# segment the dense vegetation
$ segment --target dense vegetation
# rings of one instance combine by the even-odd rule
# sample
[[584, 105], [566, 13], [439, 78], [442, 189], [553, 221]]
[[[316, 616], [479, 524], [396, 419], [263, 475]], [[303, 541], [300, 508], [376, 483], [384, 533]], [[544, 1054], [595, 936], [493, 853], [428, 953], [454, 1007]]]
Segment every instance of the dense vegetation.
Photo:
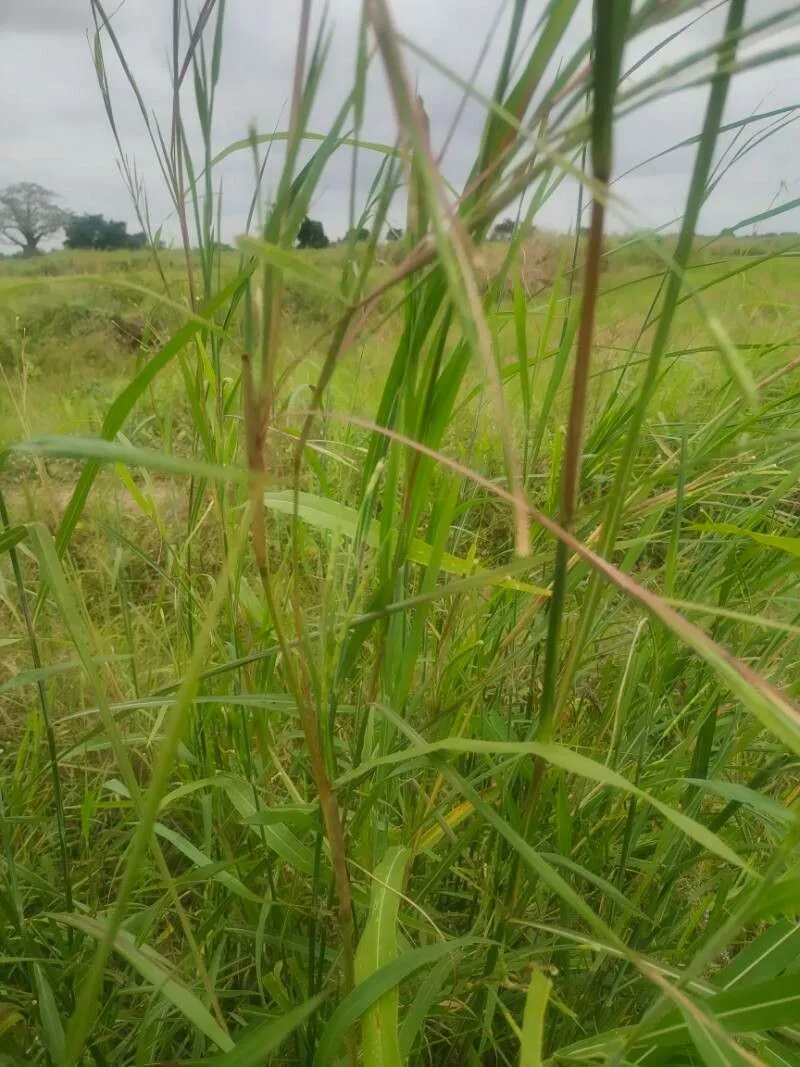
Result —
[[147, 237], [143, 232], [128, 234], [125, 221], [110, 220], [99, 214], [71, 215], [64, 227], [65, 236], [64, 247], [70, 249], [113, 250], [144, 248], [147, 243]]
[[[426, 123], [384, 0], [368, 0], [352, 95], [321, 137], [308, 124], [328, 55], [328, 30], [301, 4], [296, 77], [284, 160], [260, 231], [225, 252], [214, 212], [213, 114], [222, 61], [224, 6], [210, 0], [192, 25], [176, 3], [173, 143], [154, 136], [186, 247], [114, 252], [69, 252], [3, 263], [0, 274], [2, 402], [0, 779], [0, 1061], [15, 1064], [507, 1063], [800, 1064], [800, 884], [797, 693], [800, 424], [795, 239], [709, 240], [695, 234], [725, 136], [756, 147], [774, 115], [722, 121], [730, 83], [742, 66], [770, 61], [740, 0], [729, 0], [721, 39], [665, 69], [658, 46], [644, 67], [624, 78], [644, 31], [674, 34], [676, 5], [596, 0], [595, 34], [571, 57], [560, 46], [578, 4], [551, 3], [532, 38], [522, 31], [526, 3], [516, 0], [470, 181], [454, 203], [432, 160]], [[679, 234], [605, 237], [616, 116], [687, 78], [710, 85]], [[359, 139], [372, 45], [404, 130], [403, 146], [361, 144], [379, 160], [369, 198], [340, 247], [297, 251], [296, 242], [332, 154]], [[581, 175], [592, 218], [573, 241], [540, 231], [536, 215], [566, 168]], [[101, 4], [95, 0], [97, 74], [110, 116], [115, 114], [105, 66], [125, 55]], [[409, 188], [408, 230], [383, 243], [399, 188]], [[183, 100], [197, 101], [201, 140], [188, 156]], [[260, 158], [275, 133], [230, 146]]]

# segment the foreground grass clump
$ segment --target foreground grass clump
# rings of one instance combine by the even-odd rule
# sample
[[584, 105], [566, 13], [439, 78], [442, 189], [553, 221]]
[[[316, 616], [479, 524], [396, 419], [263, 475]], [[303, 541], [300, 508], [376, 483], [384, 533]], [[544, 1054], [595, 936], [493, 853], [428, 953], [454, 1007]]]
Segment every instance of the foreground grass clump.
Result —
[[[15, 1064], [520, 1063], [794, 1064], [800, 1057], [797, 653], [798, 443], [795, 246], [784, 240], [710, 242], [694, 233], [726, 136], [757, 140], [772, 115], [722, 122], [729, 86], [743, 65], [770, 61], [740, 0], [731, 0], [719, 41], [665, 69], [659, 49], [629, 77], [648, 31], [674, 35], [673, 6], [597, 1], [594, 35], [571, 57], [561, 47], [577, 4], [551, 4], [531, 38], [524, 3], [515, 4], [472, 174], [456, 202], [441, 181], [392, 17], [383, 0], [368, 0], [352, 95], [323, 136], [309, 122], [328, 56], [328, 30], [303, 3], [285, 155], [265, 220], [223, 253], [215, 213], [214, 97], [222, 63], [224, 5], [209, 2], [191, 25], [175, 4], [173, 138], [160, 138], [142, 101], [186, 247], [127, 256], [51, 256], [1, 272], [3, 398], [1, 715], [0, 1058]], [[679, 236], [606, 238], [616, 118], [682, 77], [710, 84]], [[378, 165], [363, 216], [351, 220], [370, 240], [311, 255], [294, 251], [295, 237], [334, 152], [354, 144]], [[581, 176], [592, 222], [577, 242], [533, 232], [538, 212], [567, 168]], [[360, 137], [369, 63], [383, 67], [403, 133], [399, 149]], [[97, 77], [112, 121], [115, 113], [105, 64], [125, 57], [112, 20], [95, 0]], [[380, 243], [399, 188], [408, 189], [408, 232], [395, 248]], [[520, 222], [509, 245], [482, 245], [495, 220], [520, 202]], [[180, 108], [194, 89], [201, 140], [192, 146]], [[261, 154], [277, 135], [254, 136], [229, 150]]]

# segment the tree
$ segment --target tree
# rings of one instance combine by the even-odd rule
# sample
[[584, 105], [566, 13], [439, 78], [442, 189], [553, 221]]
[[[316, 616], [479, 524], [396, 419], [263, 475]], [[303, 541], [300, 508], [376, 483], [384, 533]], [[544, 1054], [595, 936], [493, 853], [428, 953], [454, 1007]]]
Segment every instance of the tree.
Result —
[[64, 244], [66, 248], [75, 249], [81, 249], [94, 248], [101, 224], [102, 215], [74, 215], [65, 226], [65, 239]]
[[65, 247], [72, 249], [112, 250], [141, 248], [146, 242], [146, 236], [142, 234], [128, 235], [127, 225], [124, 221], [108, 220], [101, 215], [84, 214], [79, 216], [71, 216], [65, 227]]
[[103, 235], [104, 245], [106, 249], [112, 250], [126, 248], [129, 246], [129, 236], [127, 232], [127, 225], [124, 221], [108, 220], [105, 227], [105, 231]]
[[495, 225], [491, 234], [491, 240], [496, 241], [510, 241], [515, 232], [517, 224], [513, 218], [507, 217]]
[[312, 248], [313, 249], [320, 249], [327, 248], [330, 243], [329, 239], [325, 233], [323, 225], [320, 221], [313, 220], [306, 216], [298, 231], [297, 244], [300, 249]]
[[370, 231], [363, 227], [348, 231], [345, 239], [347, 243], [355, 243], [368, 241], [370, 237]]
[[70, 214], [53, 203], [56, 194], [35, 183], [26, 182], [8, 186], [0, 195], [0, 234], [8, 241], [20, 247], [25, 257], [37, 255], [39, 242], [63, 228]]

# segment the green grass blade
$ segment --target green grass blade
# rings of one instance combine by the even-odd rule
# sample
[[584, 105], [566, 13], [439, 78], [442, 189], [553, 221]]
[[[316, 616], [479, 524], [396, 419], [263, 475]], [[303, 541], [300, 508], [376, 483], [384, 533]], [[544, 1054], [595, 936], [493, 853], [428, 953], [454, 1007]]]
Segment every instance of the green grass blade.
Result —
[[[800, 976], [788, 974], [778, 979], [717, 994], [709, 999], [708, 1005], [714, 1016], [729, 1034], [743, 1034], [775, 1030], [796, 1025], [800, 1003]], [[650, 1034], [648, 1040], [661, 1046], [670, 1047], [684, 1043], [687, 1035], [686, 1023], [679, 1022], [674, 1014]]]
[[271, 1018], [253, 1027], [246, 1033], [238, 1037], [233, 1048], [208, 1061], [209, 1067], [260, 1067], [267, 1062], [293, 1032], [317, 1012], [326, 999], [327, 994], [321, 994], [298, 1007], [277, 1018]]
[[357, 986], [338, 1006], [325, 1025], [320, 1037], [315, 1056], [314, 1062], [317, 1067], [328, 1067], [336, 1062], [339, 1049], [348, 1030], [372, 1005], [398, 987], [404, 980], [423, 969], [432, 967], [446, 956], [457, 958], [466, 948], [477, 943], [475, 938], [463, 938], [420, 947], [408, 951], [370, 975], [368, 979]]
[[262, 263], [294, 275], [312, 288], [340, 301], [344, 300], [339, 287], [331, 281], [330, 276], [323, 271], [314, 267], [303, 255], [266, 241], [261, 241], [251, 237], [241, 236], [236, 241], [242, 250]]
[[[202, 1002], [175, 974], [173, 968], [165, 958], [148, 945], [138, 943], [128, 931], [119, 929], [113, 937], [113, 947], [155, 990], [175, 1007], [194, 1026], [219, 1048], [225, 1051], [233, 1049], [234, 1043], [222, 1029]], [[51, 918], [55, 921], [70, 926], [100, 942], [106, 935], [106, 922], [100, 919], [79, 915], [52, 914]]]
[[[369, 916], [359, 941], [355, 959], [355, 979], [358, 987], [381, 969], [397, 958], [398, 950], [397, 925], [401, 890], [410, 853], [404, 846], [388, 849], [375, 868]], [[398, 1030], [399, 995], [396, 985], [367, 1009], [362, 1018], [362, 1049], [365, 1063], [379, 1063], [388, 1067], [399, 1067], [402, 1062]]]
[[339, 780], [340, 785], [359, 778], [377, 768], [415, 760], [422, 756], [434, 756], [440, 753], [519, 756], [525, 755], [538, 757], [551, 765], [593, 781], [630, 794], [651, 804], [679, 829], [711, 852], [740, 868], [749, 869], [744, 860], [713, 832], [673, 807], [659, 800], [638, 787], [610, 768], [557, 744], [537, 742], [515, 742], [486, 741], [463, 738], [448, 738], [439, 741], [414, 745], [407, 749], [380, 757], [342, 776]]
[[520, 1044], [520, 1067], [541, 1067], [543, 1062], [544, 1022], [547, 1006], [553, 982], [540, 971], [534, 970], [527, 990]]
[[65, 1041], [64, 1030], [52, 988], [41, 965], [37, 963], [33, 965], [33, 971], [38, 1002], [38, 1012], [41, 1025], [41, 1030], [45, 1046], [54, 1063], [61, 1063], [64, 1055]]
[[684, 1018], [692, 1041], [706, 1067], [733, 1067], [737, 1064], [743, 1065], [749, 1060], [737, 1055], [730, 1039], [725, 1039], [717, 1030], [724, 1032], [716, 1019], [711, 1018], [706, 1010], [702, 1011], [691, 1005], [683, 1009]]
[[[359, 534], [360, 519], [358, 511], [326, 498], [302, 492], [278, 491], [264, 493], [264, 504], [270, 510], [287, 515], [296, 515], [313, 526], [355, 539]], [[443, 572], [453, 575], [484, 575], [487, 582], [530, 594], [549, 595], [546, 589], [516, 580], [508, 575], [493, 575], [479, 566], [480, 561], [461, 558], [443, 551], [439, 566]], [[419, 538], [413, 538], [408, 542], [405, 551], [408, 561], [428, 567], [432, 561], [434, 550], [432, 546]], [[381, 528], [378, 520], [372, 520], [365, 533], [360, 534], [365, 544], [376, 549], [381, 545]]]
[[[194, 845], [183, 835], [161, 823], [156, 823], [154, 827], [155, 833], [172, 844], [199, 868], [211, 867], [214, 861]], [[231, 892], [244, 899], [260, 904], [262, 898], [248, 889], [241, 880], [228, 871], [220, 870], [211, 876]]]
[[[796, 923], [781, 921], [768, 927], [741, 950], [727, 966], [723, 967], [717, 978], [717, 984], [726, 990], [775, 979], [784, 971], [792, 968], [800, 951], [800, 927]], [[761, 907], [760, 899], [755, 906]]]
[[27, 534], [27, 528], [23, 525], [5, 526], [0, 533], [0, 553], [10, 551], [17, 545], [24, 540]]
[[800, 557], [800, 537], [764, 533], [747, 529], [728, 523], [697, 523], [692, 528], [700, 531], [712, 533], [729, 534], [747, 538], [763, 546], [776, 549], [795, 557]]
[[[122, 428], [136, 403], [157, 376], [183, 349], [202, 328], [202, 320], [192, 319], [179, 329], [166, 345], [146, 365], [119, 395], [109, 408], [103, 422], [102, 435], [107, 442], [113, 440]], [[85, 506], [90, 490], [99, 470], [99, 465], [89, 464], [82, 473], [62, 517], [56, 536], [56, 545], [59, 556], [66, 549]], [[203, 315], [209, 318], [239, 291], [253, 269], [249, 267], [216, 295], [202, 311]]]

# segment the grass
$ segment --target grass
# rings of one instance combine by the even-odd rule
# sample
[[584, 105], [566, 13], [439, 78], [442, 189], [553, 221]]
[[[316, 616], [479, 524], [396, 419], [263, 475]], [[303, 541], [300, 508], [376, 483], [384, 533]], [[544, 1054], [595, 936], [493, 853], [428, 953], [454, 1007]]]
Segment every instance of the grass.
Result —
[[[286, 153], [268, 210], [236, 252], [220, 251], [215, 213], [213, 103], [222, 64], [224, 5], [209, 0], [192, 23], [175, 3], [174, 110], [157, 120], [141, 105], [175, 208], [184, 248], [127, 254], [64, 253], [0, 264], [2, 399], [0, 782], [0, 1058], [9, 1064], [520, 1063], [795, 1064], [800, 1056], [800, 854], [798, 850], [798, 559], [797, 248], [793, 238], [706, 238], [695, 233], [700, 202], [712, 192], [725, 136], [746, 147], [755, 119], [719, 129], [737, 63], [770, 61], [769, 50], [754, 51], [740, 0], [727, 5], [728, 31], [707, 54], [623, 75], [645, 27], [674, 32], [660, 5], [597, 2], [597, 35], [572, 57], [559, 54], [573, 4], [553, 4], [528, 44], [513, 14], [469, 187], [455, 204], [440, 181], [390, 11], [369, 0], [351, 97], [323, 139], [304, 142], [327, 59], [327, 31], [302, 4]], [[671, 87], [673, 77], [713, 82], [679, 237], [604, 235], [616, 113]], [[359, 138], [368, 63], [382, 64], [405, 132], [404, 157], [364, 144], [358, 154], [382, 161], [362, 218], [370, 240], [313, 254], [294, 251], [294, 235], [342, 138]], [[580, 172], [595, 223], [578, 242], [536, 230], [537, 208], [564, 169]], [[94, 0], [98, 82], [123, 153], [105, 66], [126, 60], [102, 5]], [[410, 233], [392, 247], [379, 241], [399, 183], [411, 186]], [[520, 229], [509, 245], [484, 243], [490, 224], [523, 194]], [[192, 81], [200, 123], [197, 143], [185, 132]], [[260, 160], [269, 138], [242, 142]], [[126, 163], [144, 227], [148, 212]]]

